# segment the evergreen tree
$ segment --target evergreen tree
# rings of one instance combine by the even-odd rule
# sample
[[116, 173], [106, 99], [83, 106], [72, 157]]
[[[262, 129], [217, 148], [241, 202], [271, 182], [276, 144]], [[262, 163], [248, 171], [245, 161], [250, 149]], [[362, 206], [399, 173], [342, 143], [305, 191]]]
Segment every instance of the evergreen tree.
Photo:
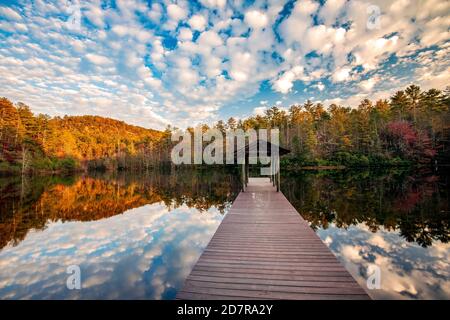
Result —
[[417, 120], [417, 110], [421, 101], [422, 95], [420, 87], [419, 87], [415, 85], [410, 85], [405, 91], [408, 101], [408, 105], [411, 112], [412, 112], [414, 124]]
[[406, 114], [408, 107], [408, 99], [404, 91], [397, 91], [391, 98], [391, 105], [392, 111], [396, 114], [398, 119], [403, 119], [405, 114]]

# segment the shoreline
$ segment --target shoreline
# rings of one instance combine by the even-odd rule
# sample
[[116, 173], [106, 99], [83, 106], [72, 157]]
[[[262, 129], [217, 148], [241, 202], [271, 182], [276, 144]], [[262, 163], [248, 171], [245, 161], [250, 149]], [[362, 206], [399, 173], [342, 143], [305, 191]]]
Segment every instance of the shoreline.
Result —
[[[362, 169], [366, 170], [377, 169], [418, 169], [427, 167], [432, 168], [449, 168], [450, 164], [440, 164], [436, 166], [429, 166], [399, 165], [377, 166], [356, 166], [334, 165], [301, 166], [290, 166], [282, 167], [280, 168], [286, 172], [315, 171], [349, 170]], [[69, 170], [29, 170], [23, 175], [29, 177], [36, 176], [55, 175], [66, 176], [79, 174], [96, 173], [107, 173], [130, 172], [134, 172], [151, 171], [155, 169], [155, 167], [153, 167], [148, 170], [136, 170], [132, 169], [118, 170], [87, 170], [82, 168], [68, 171]], [[21, 170], [15, 169], [10, 169], [10, 170], [3, 168], [0, 172], [0, 178], [9, 177], [17, 177], [22, 175]], [[193, 166], [191, 167], [183, 165], [184, 166], [176, 166], [173, 168], [182, 170], [187, 169], [198, 170], [213, 169], [217, 169], [217, 165], [208, 166], [204, 165], [200, 166]]]

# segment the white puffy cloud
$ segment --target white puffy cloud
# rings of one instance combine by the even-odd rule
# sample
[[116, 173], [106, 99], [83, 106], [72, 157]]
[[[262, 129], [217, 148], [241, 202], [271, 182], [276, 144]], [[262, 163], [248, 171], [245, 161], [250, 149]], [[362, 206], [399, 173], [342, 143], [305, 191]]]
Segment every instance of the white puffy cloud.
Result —
[[273, 89], [284, 94], [288, 93], [292, 89], [294, 81], [297, 80], [304, 75], [304, 68], [301, 66], [296, 66], [290, 70], [285, 72], [277, 79], [273, 82]]
[[125, 62], [128, 67], [131, 68], [135, 67], [141, 64], [141, 60], [138, 55], [137, 56], [136, 52], [131, 51], [133, 52], [128, 52], [126, 55]]
[[22, 16], [13, 9], [9, 7], [6, 7], [0, 6], [0, 16], [2, 16], [8, 19], [19, 21], [22, 20]]
[[101, 28], [104, 27], [104, 11], [99, 7], [92, 4], [91, 4], [88, 9], [84, 13], [86, 16], [90, 21], [92, 23], [96, 26]]
[[263, 13], [257, 10], [250, 10], [245, 13], [244, 21], [252, 28], [257, 29], [266, 27], [268, 23], [268, 17]]
[[267, 106], [262, 106], [258, 107], [255, 107], [253, 110], [253, 114], [256, 115], [264, 116], [265, 114], [266, 109], [267, 111]]
[[112, 27], [112, 31], [119, 36], [124, 36], [128, 33], [128, 29], [127, 26], [123, 25], [115, 25]]
[[209, 55], [203, 59], [203, 64], [204, 68], [203, 70], [206, 75], [210, 78], [212, 78], [218, 76], [222, 73], [223, 66], [222, 65], [222, 59], [212, 55]]
[[333, 73], [332, 78], [333, 82], [341, 82], [349, 80], [351, 78], [350, 71], [351, 73], [351, 68], [347, 67], [343, 67], [343, 68], [338, 69]]
[[22, 23], [14, 22], [3, 21], [1, 22], [0, 23], [0, 30], [13, 33], [18, 32], [26, 32], [29, 30], [27, 26], [26, 25]]
[[157, 23], [159, 23], [163, 14], [163, 9], [162, 5], [156, 2], [152, 4], [151, 9], [148, 13], [149, 18], [153, 21]]
[[307, 53], [313, 51], [324, 54], [331, 53], [335, 45], [343, 43], [345, 39], [346, 32], [344, 28], [339, 28], [327, 27], [323, 25], [319, 25], [308, 28], [306, 31], [304, 37], [302, 41], [302, 47], [304, 52]]
[[178, 21], [186, 18], [188, 14], [187, 10], [186, 10], [178, 5], [176, 4], [169, 4], [167, 7], [167, 12], [170, 18], [174, 19], [172, 20]]
[[355, 64], [362, 65], [364, 69], [368, 70], [372, 70], [376, 68], [381, 58], [395, 51], [397, 48], [399, 40], [399, 37], [395, 35], [389, 38], [383, 38], [371, 39], [365, 42], [364, 44], [354, 51], [354, 55], [356, 59]]
[[209, 48], [213, 47], [217, 47], [223, 44], [223, 40], [222, 39], [216, 32], [212, 31], [208, 31], [201, 33], [198, 39], [198, 41], [199, 45], [204, 46]]
[[191, 30], [188, 28], [180, 28], [179, 32], [178, 39], [182, 41], [188, 41], [192, 40], [193, 35]]
[[450, 25], [448, 17], [437, 17], [432, 20], [427, 22], [425, 25], [427, 31], [420, 40], [421, 44], [426, 47], [438, 44], [442, 42], [448, 41], [450, 38], [450, 33], [449, 29]]
[[332, 25], [336, 20], [336, 19], [342, 11], [346, 2], [346, 0], [327, 0], [324, 5], [325, 6], [322, 6], [319, 13], [319, 17], [325, 21], [323, 22], [327, 25]]
[[244, 82], [248, 80], [254, 61], [253, 57], [252, 57], [251, 53], [247, 52], [237, 52], [232, 54], [231, 59], [231, 63], [230, 76], [234, 79], [239, 82]]
[[204, 30], [207, 24], [207, 20], [204, 16], [200, 14], [195, 14], [197, 15], [193, 15], [188, 21], [189, 24], [193, 30], [201, 31], [205, 31]]
[[86, 55], [86, 58], [91, 62], [97, 65], [105, 65], [110, 64], [113, 62], [108, 58], [106, 57], [101, 55], [93, 54], [90, 53]]
[[200, 0], [201, 4], [209, 8], [224, 8], [226, 4], [226, 0]]
[[378, 81], [378, 79], [374, 77], [371, 78], [363, 81], [360, 81], [359, 86], [361, 88], [365, 91], [371, 91], [375, 85]]
[[300, 42], [302, 41], [304, 33], [308, 27], [312, 26], [313, 22], [312, 15], [319, 7], [319, 4], [310, 0], [304, 1], [297, 1], [290, 16], [282, 22], [279, 28], [287, 45], [291, 45], [294, 41]]

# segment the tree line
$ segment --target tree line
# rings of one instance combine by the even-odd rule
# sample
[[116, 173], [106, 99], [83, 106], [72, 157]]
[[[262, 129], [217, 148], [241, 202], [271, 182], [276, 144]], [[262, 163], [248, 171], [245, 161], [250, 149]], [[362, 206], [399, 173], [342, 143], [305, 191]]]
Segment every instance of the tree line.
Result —
[[321, 103], [314, 103], [308, 100], [303, 104], [292, 105], [287, 109], [275, 106], [265, 111], [264, 115], [257, 115], [241, 120], [230, 118], [227, 122], [219, 121], [213, 127], [223, 130], [238, 128], [247, 129], [271, 128], [278, 127], [280, 131], [280, 145], [291, 150], [291, 154], [282, 160], [282, 164], [292, 167], [330, 165], [361, 166], [413, 165], [417, 164], [421, 165], [433, 163], [450, 164], [450, 87], [443, 91], [435, 89], [423, 91], [417, 85], [410, 85], [404, 90], [398, 91], [389, 99], [373, 101], [364, 98], [356, 108], [332, 104], [327, 108]]
[[[388, 99], [373, 101], [365, 99], [355, 108], [333, 104], [327, 106], [307, 100], [304, 104], [294, 104], [287, 109], [275, 106], [266, 110], [264, 114], [238, 120], [233, 118], [215, 123], [213, 127], [222, 131], [240, 129], [280, 128], [280, 144], [292, 152], [282, 160], [282, 165], [290, 167], [333, 165], [356, 166], [379, 166], [442, 163], [450, 164], [450, 88], [443, 91], [435, 89], [424, 91], [414, 84], [404, 90], [398, 91]], [[141, 170], [170, 162], [170, 153], [174, 144], [171, 140], [171, 132], [177, 128], [168, 126], [163, 132], [130, 125], [121, 121], [95, 116], [68, 116], [52, 118], [44, 114], [34, 115], [28, 106], [22, 103], [14, 104], [6, 98], [0, 98], [0, 171], [32, 172], [37, 171], [69, 171], [77, 169], [116, 170], [126, 169]], [[202, 125], [205, 131], [209, 125]]]

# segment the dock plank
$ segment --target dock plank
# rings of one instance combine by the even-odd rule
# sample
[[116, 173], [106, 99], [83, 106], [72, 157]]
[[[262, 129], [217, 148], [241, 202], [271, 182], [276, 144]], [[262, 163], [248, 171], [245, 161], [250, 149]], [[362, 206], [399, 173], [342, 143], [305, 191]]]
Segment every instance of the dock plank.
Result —
[[177, 299], [235, 299], [239, 300], [268, 299], [370, 299], [365, 291], [355, 280], [284, 196], [273, 187], [268, 178], [250, 178], [247, 190], [240, 193], [186, 280], [183, 287], [177, 294]]

